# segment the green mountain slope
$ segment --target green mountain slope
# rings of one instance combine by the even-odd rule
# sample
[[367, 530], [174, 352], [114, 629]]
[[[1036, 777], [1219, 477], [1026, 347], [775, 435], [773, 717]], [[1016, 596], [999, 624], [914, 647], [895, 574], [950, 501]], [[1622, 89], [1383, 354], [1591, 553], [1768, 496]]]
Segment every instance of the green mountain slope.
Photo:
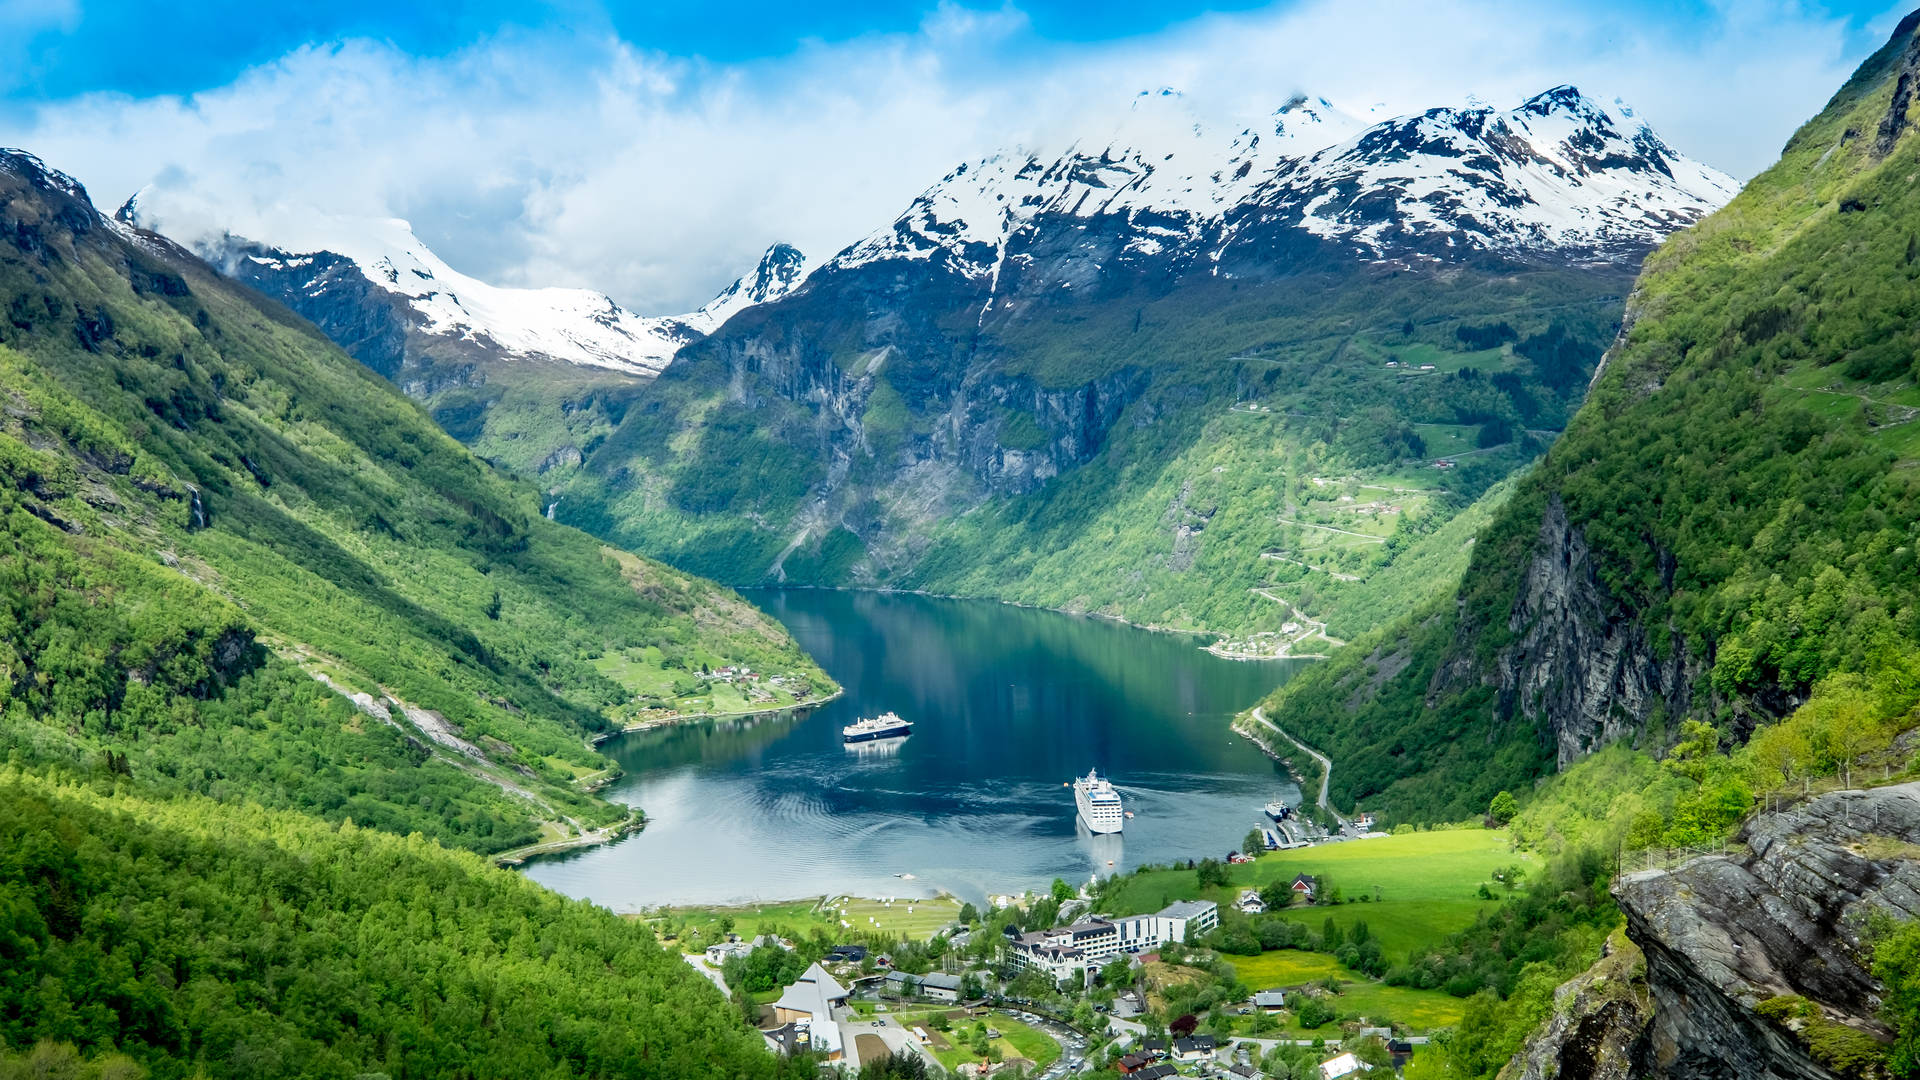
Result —
[[[1134, 294], [1039, 303], [984, 326], [919, 323], [944, 294], [918, 292], [898, 321], [862, 320], [839, 292], [805, 292], [744, 315], [670, 366], [559, 497], [558, 518], [718, 580], [912, 588], [1089, 611], [1170, 628], [1278, 632], [1297, 609], [1353, 634], [1411, 606], [1465, 564], [1465, 537], [1438, 529], [1542, 450], [1569, 414], [1616, 323], [1630, 268], [1547, 269], [1495, 262], [1409, 273], [1335, 258], [1277, 280], [1142, 287]], [[1395, 574], [1400, 563], [1438, 569], [1439, 577]], [[971, 294], [950, 304], [971, 313], [980, 303]], [[1325, 647], [1297, 639], [1296, 653]]]
[[762, 1077], [813, 1074], [813, 1066], [770, 1055], [710, 983], [656, 943], [650, 930], [584, 902], [568, 900], [477, 858], [420, 840], [201, 798], [151, 800], [113, 786], [58, 784], [0, 766], [0, 1071], [7, 1067], [6, 1049], [65, 1042], [106, 1065], [103, 1076], [137, 1077], [126, 1059], [158, 1078], [385, 1077]]
[[1729, 742], [1839, 686], [1870, 686], [1875, 710], [1910, 708], [1920, 665], [1920, 398], [1915, 361], [1920, 354], [1920, 202], [1914, 199], [1920, 144], [1912, 135], [1911, 88], [1920, 60], [1913, 15], [1731, 205], [1651, 255], [1627, 311], [1627, 325], [1571, 426], [1479, 539], [1460, 590], [1291, 683], [1268, 704], [1275, 719], [1335, 758], [1334, 791], [1341, 800], [1412, 817], [1454, 817], [1483, 810], [1492, 794], [1625, 736], [1659, 749], [1671, 740], [1683, 715], [1711, 721]]
[[620, 820], [626, 812], [593, 797], [580, 781], [608, 768], [587, 739], [649, 708], [703, 707], [723, 691], [704, 689], [694, 672], [734, 663], [791, 677], [788, 685], [809, 696], [829, 685], [778, 626], [726, 591], [610, 548], [542, 519], [536, 492], [482, 465], [388, 385], [283, 309], [231, 283], [169, 244], [105, 222], [75, 183], [22, 154], [0, 154], [0, 555], [0, 738], [16, 758], [126, 774], [155, 788], [261, 801], [491, 851]]

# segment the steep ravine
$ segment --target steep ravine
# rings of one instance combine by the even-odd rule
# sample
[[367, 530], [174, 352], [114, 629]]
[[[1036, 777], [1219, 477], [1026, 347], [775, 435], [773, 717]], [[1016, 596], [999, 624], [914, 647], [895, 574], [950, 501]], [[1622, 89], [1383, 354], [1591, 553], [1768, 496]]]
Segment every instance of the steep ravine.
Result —
[[1625, 874], [1613, 885], [1630, 937], [1645, 957], [1644, 977], [1651, 1009], [1623, 994], [1593, 993], [1594, 971], [1562, 988], [1555, 1014], [1503, 1074], [1527, 1080], [1645, 1076], [1662, 1080], [1826, 1080], [1837, 1075], [1813, 1058], [1795, 1033], [1754, 1011], [1761, 1002], [1778, 997], [1804, 997], [1828, 1021], [1879, 1037], [1889, 1034], [1877, 1016], [1879, 987], [1870, 974], [1865, 929], [1875, 911], [1905, 920], [1920, 916], [1920, 782], [1817, 796], [1784, 810], [1756, 815], [1741, 829], [1729, 854], [1698, 857], [1675, 868]]

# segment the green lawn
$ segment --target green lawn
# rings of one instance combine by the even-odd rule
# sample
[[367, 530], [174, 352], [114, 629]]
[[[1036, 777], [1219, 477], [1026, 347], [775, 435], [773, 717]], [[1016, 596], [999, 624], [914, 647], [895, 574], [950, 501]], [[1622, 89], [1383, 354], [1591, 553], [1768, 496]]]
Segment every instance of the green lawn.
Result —
[[789, 935], [809, 936], [817, 929], [832, 934], [839, 929], [837, 923], [817, 911], [818, 900], [801, 900], [782, 903], [728, 907], [671, 908], [652, 919], [658, 931], [664, 933], [677, 926], [683, 931], [673, 943], [685, 952], [698, 953], [722, 939], [718, 925], [723, 918], [733, 918], [733, 932], [748, 940], [762, 933], [777, 932]]
[[[1412, 1033], [1421, 1033], [1457, 1025], [1464, 1014], [1466, 1002], [1436, 990], [1422, 990], [1389, 986], [1362, 980], [1342, 982], [1343, 992], [1328, 1002], [1340, 1016], [1358, 1014], [1376, 1026], [1398, 1026]], [[1341, 1036], [1337, 1021], [1312, 1030], [1300, 1026], [1290, 1012], [1279, 1014], [1277, 1026], [1270, 1018], [1256, 1032], [1253, 1016], [1233, 1017], [1233, 1034], [1270, 1038], [1309, 1039], [1320, 1037], [1336, 1040]]]
[[[1494, 869], [1517, 863], [1531, 867], [1537, 864], [1533, 856], [1509, 851], [1505, 832], [1477, 829], [1458, 829], [1344, 842], [1261, 855], [1254, 863], [1230, 867], [1232, 886], [1208, 890], [1204, 895], [1225, 905], [1244, 887], [1256, 887], [1303, 873], [1315, 875], [1352, 902], [1363, 891], [1384, 902], [1376, 904], [1348, 904], [1308, 909], [1317, 920], [1333, 910], [1342, 918], [1366, 918], [1369, 911], [1384, 923], [1383, 912], [1419, 919], [1421, 906], [1402, 902], [1473, 901], [1480, 884], [1490, 882]], [[1175, 900], [1196, 897], [1195, 873], [1187, 870], [1159, 870], [1132, 875], [1121, 882], [1105, 907], [1115, 916], [1152, 912]], [[1455, 930], [1473, 921], [1471, 905], [1445, 912], [1428, 923], [1451, 924]]]
[[1480, 911], [1498, 903], [1473, 899], [1436, 899], [1341, 905], [1336, 907], [1302, 907], [1287, 909], [1280, 913], [1285, 918], [1305, 924], [1317, 933], [1329, 918], [1345, 933], [1357, 922], [1364, 921], [1373, 937], [1379, 940], [1385, 954], [1396, 961], [1415, 949], [1430, 945], [1473, 924]]
[[1343, 967], [1329, 954], [1292, 949], [1267, 951], [1257, 956], [1246, 957], [1228, 956], [1241, 981], [1254, 990], [1289, 987], [1319, 981], [1329, 976], [1350, 977]]
[[1490, 881], [1493, 870], [1516, 863], [1533, 866], [1533, 856], [1511, 851], [1506, 832], [1476, 828], [1414, 833], [1369, 840], [1358, 840], [1265, 854], [1252, 863], [1232, 868], [1236, 886], [1258, 885], [1303, 873], [1320, 876], [1351, 900], [1362, 890], [1371, 892], [1378, 886], [1380, 900], [1391, 902], [1474, 898], [1481, 883]]
[[[980, 1061], [969, 1046], [969, 1036], [978, 1020], [956, 1010], [930, 1009], [924, 1010], [898, 1011], [892, 1014], [896, 1022], [909, 1029], [917, 1025], [947, 1040], [948, 1046], [943, 1049], [936, 1043], [930, 1049], [934, 1057], [951, 1072], [961, 1065]], [[985, 1024], [1001, 1034], [993, 1043], [1001, 1052], [1003, 1060], [1019, 1057], [1032, 1061], [1042, 1070], [1060, 1057], [1060, 1047], [1049, 1035], [1005, 1014], [994, 1013], [984, 1019]], [[929, 1026], [930, 1018], [944, 1012], [951, 1018], [952, 1030], [940, 1034]]]
[[838, 928], [838, 919], [845, 919], [857, 931], [892, 933], [915, 940], [930, 938], [938, 931], [957, 921], [961, 902], [949, 895], [931, 899], [896, 899], [890, 906], [878, 900], [841, 897], [832, 898], [829, 902], [833, 910], [840, 911], [839, 917], [827, 916]]
[[829, 908], [818, 899], [729, 907], [690, 907], [666, 909], [652, 920], [662, 934], [678, 926], [682, 933], [673, 943], [686, 952], [698, 954], [721, 939], [719, 924], [724, 917], [733, 919], [733, 932], [748, 940], [761, 933], [778, 932], [789, 936], [810, 937], [816, 929], [837, 940], [848, 933], [840, 924], [841, 914], [859, 931], [888, 933], [916, 939], [927, 938], [956, 920], [961, 903], [948, 895], [932, 899], [899, 899], [889, 906], [879, 900], [842, 897], [831, 898]]
[[[1439, 991], [1388, 986], [1347, 970], [1329, 955], [1297, 950], [1276, 950], [1253, 957], [1228, 957], [1242, 982], [1252, 989], [1284, 988], [1322, 981], [1330, 976], [1340, 979], [1343, 991], [1331, 1004], [1340, 1014], [1359, 1013], [1380, 1022], [1400, 1024], [1416, 1032], [1457, 1024], [1462, 1014], [1465, 1002]], [[1309, 1038], [1325, 1033], [1300, 1028], [1287, 1013], [1284, 1028], [1292, 1037]], [[1236, 1023], [1237, 1032], [1252, 1034], [1250, 1021]]]
[[1414, 424], [1413, 428], [1426, 444], [1426, 458], [1436, 458], [1475, 450], [1479, 427], [1466, 425]]
[[[1199, 891], [1192, 870], [1162, 870], [1133, 875], [1121, 882], [1105, 907], [1115, 916], [1154, 911], [1175, 900], [1201, 896], [1227, 906], [1243, 888], [1290, 880], [1304, 872], [1322, 880], [1324, 897], [1337, 887], [1349, 903], [1283, 908], [1278, 914], [1318, 931], [1329, 918], [1344, 931], [1364, 920], [1388, 956], [1395, 959], [1472, 925], [1479, 912], [1497, 902], [1477, 899], [1480, 884], [1491, 883], [1494, 870], [1516, 864], [1537, 868], [1535, 856], [1509, 851], [1505, 832], [1476, 829], [1461, 829], [1352, 841], [1262, 855], [1253, 863], [1231, 867], [1232, 886]], [[1361, 894], [1380, 897], [1379, 901], [1355, 902]]]

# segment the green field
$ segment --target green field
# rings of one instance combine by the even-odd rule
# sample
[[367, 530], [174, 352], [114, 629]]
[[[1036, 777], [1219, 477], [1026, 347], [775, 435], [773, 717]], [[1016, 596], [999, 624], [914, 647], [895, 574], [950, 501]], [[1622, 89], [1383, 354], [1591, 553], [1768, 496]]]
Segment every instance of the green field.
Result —
[[734, 933], [747, 940], [763, 933], [776, 932], [787, 935], [810, 936], [816, 930], [830, 934], [838, 929], [837, 924], [818, 912], [818, 900], [803, 900], [782, 903], [731, 907], [670, 908], [644, 919], [654, 924], [664, 940], [688, 953], [699, 953], [723, 939], [719, 924], [723, 918], [732, 918]]
[[[909, 1029], [915, 1026], [925, 1027], [935, 1039], [929, 1049], [942, 1066], [952, 1072], [963, 1064], [976, 1063], [980, 1060], [966, 1043], [967, 1035], [979, 1021], [960, 1010], [931, 1009], [898, 1011], [891, 1014], [898, 1023]], [[994, 1013], [983, 1019], [987, 1026], [999, 1032], [1000, 1037], [992, 1041], [1004, 1060], [1023, 1058], [1034, 1062], [1042, 1070], [1060, 1057], [1060, 1045], [1045, 1033], [1005, 1014]], [[933, 1016], [944, 1012], [950, 1019], [953, 1030], [943, 1033], [935, 1031], [927, 1025]]]
[[[1289, 988], [1305, 984], [1316, 984], [1331, 976], [1340, 980], [1341, 993], [1329, 1002], [1339, 1014], [1357, 1013], [1377, 1022], [1398, 1024], [1415, 1031], [1425, 1031], [1458, 1023], [1466, 1003], [1440, 991], [1387, 986], [1346, 969], [1329, 955], [1297, 950], [1276, 950], [1253, 957], [1228, 957], [1242, 982], [1252, 989]], [[1302, 1029], [1288, 1012], [1280, 1029], [1289, 1037], [1308, 1038], [1327, 1033], [1327, 1029]], [[1236, 1021], [1236, 1032], [1254, 1034], [1250, 1020]], [[1272, 1037], [1273, 1030], [1260, 1033]]]
[[[1317, 931], [1329, 920], [1344, 931], [1363, 920], [1388, 957], [1396, 960], [1471, 926], [1481, 911], [1502, 902], [1478, 899], [1478, 890], [1499, 869], [1517, 864], [1532, 868], [1538, 860], [1510, 850], [1506, 833], [1479, 829], [1459, 829], [1338, 843], [1263, 855], [1253, 863], [1231, 867], [1232, 886], [1197, 891], [1194, 871], [1162, 870], [1137, 874], [1118, 882], [1105, 907], [1120, 915], [1156, 910], [1174, 900], [1202, 896], [1227, 906], [1243, 888], [1260, 886], [1306, 873], [1320, 878], [1326, 888], [1337, 887], [1350, 902], [1285, 908], [1276, 914]], [[1387, 986], [1343, 967], [1330, 954], [1278, 949], [1251, 957], [1227, 956], [1242, 982], [1252, 989], [1291, 987], [1336, 977], [1344, 990], [1333, 1005], [1337, 1010], [1424, 1031], [1458, 1022], [1465, 1003], [1442, 992]], [[1301, 1038], [1317, 1034], [1298, 1028], [1289, 1018], [1286, 1030]], [[1250, 1019], [1235, 1026], [1250, 1031]], [[1358, 903], [1359, 895], [1381, 898]]]
[[1439, 424], [1414, 424], [1413, 427], [1426, 444], [1426, 457], [1431, 458], [1445, 457], [1471, 451], [1477, 448], [1478, 427], [1469, 425]]
[[1283, 988], [1320, 981], [1330, 976], [1344, 978], [1352, 977], [1330, 954], [1293, 949], [1280, 949], [1249, 957], [1231, 956], [1227, 958], [1244, 984], [1253, 989]]
[[853, 932], [875, 932], [893, 934], [916, 940], [931, 938], [935, 933], [957, 921], [961, 903], [950, 895], [931, 899], [895, 899], [890, 906], [879, 900], [842, 897], [830, 898], [829, 905], [840, 913], [837, 919], [828, 915], [837, 929], [840, 918], [851, 924]]
[[[1338, 888], [1350, 903], [1299, 909], [1318, 921], [1328, 916], [1366, 919], [1376, 934], [1396, 920], [1457, 929], [1472, 923], [1479, 885], [1491, 882], [1494, 870], [1516, 863], [1531, 867], [1537, 863], [1531, 855], [1510, 851], [1506, 833], [1479, 829], [1458, 829], [1358, 840], [1265, 854], [1252, 863], [1230, 867], [1231, 886], [1206, 890], [1204, 897], [1226, 905], [1242, 890], [1305, 873], [1324, 878], [1329, 888]], [[1196, 896], [1195, 873], [1184, 869], [1150, 871], [1130, 876], [1116, 885], [1105, 906], [1116, 916], [1155, 911], [1175, 900]], [[1435, 902], [1458, 902], [1459, 907], [1441, 907], [1433, 918], [1421, 914]], [[1381, 902], [1353, 903], [1362, 892]]]
[[[1412, 1033], [1421, 1033], [1457, 1025], [1464, 1014], [1466, 1002], [1436, 990], [1422, 990], [1389, 986], [1364, 980], [1343, 982], [1342, 993], [1327, 1001], [1341, 1016], [1356, 1014], [1378, 1026], [1396, 1026]], [[1338, 1039], [1341, 1032], [1337, 1022], [1313, 1029], [1301, 1027], [1290, 1013], [1281, 1013], [1279, 1025], [1269, 1019], [1256, 1031], [1253, 1016], [1234, 1017], [1232, 1029], [1236, 1035], [1252, 1035], [1264, 1038], [1310, 1039], [1318, 1037]]]
[[[890, 934], [917, 940], [927, 938], [956, 921], [961, 903], [948, 895], [930, 899], [898, 899], [890, 906], [877, 899], [839, 897], [801, 900], [755, 905], [669, 908], [646, 918], [684, 952], [699, 953], [722, 939], [720, 920], [732, 918], [732, 932], [747, 940], [759, 934], [776, 932], [791, 937], [809, 937], [818, 930], [836, 941], [853, 932]], [[842, 917], [853, 926], [851, 930], [840, 925]]]

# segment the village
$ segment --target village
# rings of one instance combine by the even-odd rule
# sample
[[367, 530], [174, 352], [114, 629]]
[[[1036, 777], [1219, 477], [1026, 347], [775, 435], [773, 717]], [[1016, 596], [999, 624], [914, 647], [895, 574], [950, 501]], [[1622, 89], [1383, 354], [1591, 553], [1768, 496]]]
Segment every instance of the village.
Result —
[[[663, 916], [662, 933], [743, 1010], [773, 1053], [812, 1056], [827, 1074], [852, 1075], [896, 1059], [917, 1061], [927, 1075], [1044, 1080], [1095, 1074], [1153, 1080], [1173, 1076], [1290, 1080], [1415, 1076], [1428, 1032], [1458, 1022], [1460, 1002], [1437, 990], [1383, 983], [1384, 948], [1409, 942], [1416, 911], [1444, 910], [1455, 920], [1496, 899], [1487, 885], [1525, 874], [1495, 835], [1466, 830], [1379, 837], [1376, 841], [1209, 858], [1071, 886], [1058, 880], [1047, 893], [992, 898], [983, 909], [950, 897], [856, 902], [841, 898], [703, 917]], [[1448, 899], [1411, 891], [1414, 879], [1437, 881]], [[1340, 867], [1341, 881], [1301, 868], [1308, 865]], [[907, 1070], [866, 1075], [923, 1075]]]

